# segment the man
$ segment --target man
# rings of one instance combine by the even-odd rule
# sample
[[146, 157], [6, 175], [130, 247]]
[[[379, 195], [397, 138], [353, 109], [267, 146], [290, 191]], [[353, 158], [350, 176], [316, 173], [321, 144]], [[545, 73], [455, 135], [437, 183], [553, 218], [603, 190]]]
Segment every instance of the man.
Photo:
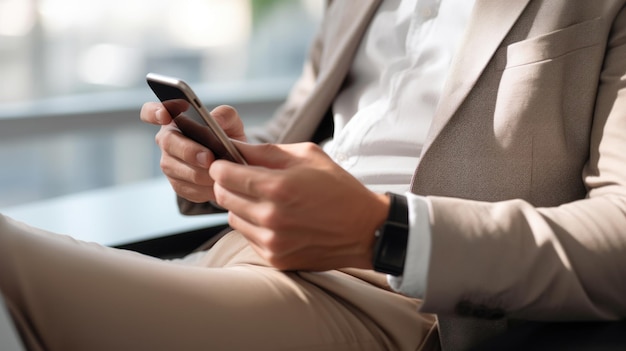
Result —
[[[90, 269], [65, 278], [71, 282], [88, 280], [89, 292], [74, 297], [67, 319], [83, 341], [98, 337], [92, 328], [83, 328], [71, 316], [94, 315], [99, 327], [115, 325], [108, 342], [120, 346], [119, 334], [129, 327], [140, 346], [149, 343], [159, 318], [174, 316], [177, 303], [186, 316], [175, 319], [181, 342], [201, 341], [209, 347], [230, 340], [234, 348], [243, 348], [247, 338], [260, 349], [351, 349], [412, 349], [432, 347], [436, 327], [429, 313], [437, 313], [442, 346], [446, 350], [466, 348], [506, 325], [507, 319], [616, 319], [625, 317], [626, 181], [626, 108], [622, 90], [626, 67], [626, 20], [623, 1], [476, 1], [472, 7], [467, 2], [331, 1], [303, 74], [283, 108], [263, 132], [250, 137], [274, 145], [237, 144], [251, 167], [213, 160], [211, 152], [179, 135], [159, 103], [144, 105], [142, 120], [165, 125], [156, 137], [163, 151], [162, 167], [180, 198], [181, 209], [188, 214], [215, 211], [214, 203], [229, 210], [229, 222], [236, 231], [221, 238], [211, 250], [192, 255], [179, 265], [111, 252], [86, 258], [70, 243], [27, 244], [31, 236], [2, 235], [3, 244], [44, 255], [51, 246]], [[14, 284], [0, 280], [2, 290], [23, 320], [22, 330], [37, 330], [47, 342], [54, 338], [46, 310], [65, 290], [48, 285], [43, 299], [31, 297], [38, 285], [15, 292]], [[222, 106], [213, 113], [232, 139], [246, 140], [237, 111]], [[400, 253], [407, 252], [402, 261], [374, 249], [377, 241]], [[372, 272], [372, 260], [378, 270], [386, 272], [393, 288], [414, 300], [389, 291], [383, 274]], [[153, 336], [162, 346], [171, 341], [166, 332]], [[94, 295], [107, 308], [93, 308]], [[334, 133], [325, 133], [329, 122], [334, 122]], [[211, 337], [203, 341], [198, 335], [204, 330]], [[113, 318], [125, 307], [125, 319]], [[401, 240], [385, 242], [397, 233]], [[407, 182], [406, 167], [413, 165]], [[284, 330], [285, 341], [276, 335]]]

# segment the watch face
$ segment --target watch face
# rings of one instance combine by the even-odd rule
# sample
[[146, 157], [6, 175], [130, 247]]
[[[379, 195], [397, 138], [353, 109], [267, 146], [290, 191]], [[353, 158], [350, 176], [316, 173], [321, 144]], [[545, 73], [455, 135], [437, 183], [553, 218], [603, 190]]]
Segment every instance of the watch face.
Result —
[[373, 265], [375, 270], [381, 272], [397, 276], [403, 273], [408, 240], [409, 226], [407, 197], [392, 193], [387, 193], [390, 200], [389, 213], [387, 219], [377, 233], [377, 239], [374, 250], [374, 260]]
[[383, 231], [380, 236], [375, 251], [374, 269], [381, 272], [394, 275], [401, 275], [403, 271], [405, 260], [408, 235], [406, 227], [399, 228], [391, 224], [388, 224], [383, 227]]

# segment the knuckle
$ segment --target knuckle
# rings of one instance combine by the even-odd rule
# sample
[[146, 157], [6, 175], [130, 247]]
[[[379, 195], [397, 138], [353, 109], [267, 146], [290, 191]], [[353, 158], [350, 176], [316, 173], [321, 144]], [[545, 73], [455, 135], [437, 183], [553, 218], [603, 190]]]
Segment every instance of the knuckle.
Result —
[[155, 138], [155, 142], [162, 150], [164, 146], [166, 141], [164, 140], [166, 139], [162, 129], [160, 131], [156, 133]]
[[277, 151], [280, 151], [279, 147], [277, 145], [270, 143], [260, 143], [262, 144], [257, 144], [256, 147], [259, 148], [259, 154], [272, 154]]
[[[275, 204], [270, 204], [259, 210], [258, 217], [258, 221], [261, 226], [269, 229], [276, 230], [283, 229], [283, 221], [279, 212]], [[268, 235], [268, 240], [270, 243], [273, 239], [272, 238], [276, 235]]]
[[321, 149], [320, 148], [316, 143], [310, 142], [304, 142], [303, 145], [305, 150], [308, 151], [312, 151], [316, 152]]
[[195, 153], [193, 149], [193, 145], [191, 145], [188, 143], [181, 143], [180, 148], [180, 155], [182, 160], [186, 162], [188, 162], [193, 158], [194, 158], [196, 153]]
[[276, 251], [266, 250], [265, 257], [264, 257], [270, 265], [280, 270], [288, 270], [293, 268], [289, 257], [284, 255], [279, 252], [281, 251]]
[[284, 237], [280, 235], [280, 233], [273, 231], [265, 231], [262, 236], [257, 236], [255, 247], [257, 247], [257, 252], [272, 266], [279, 269], [288, 269], [290, 265], [290, 261], [292, 260], [291, 255], [287, 254], [288, 244]]
[[[212, 186], [212, 189], [213, 197], [218, 204], [225, 207], [227, 198], [226, 194], [223, 190], [223, 188], [218, 185], [214, 185], [216, 186]], [[229, 212], [229, 222], [236, 219], [236, 218], [232, 212]], [[229, 223], [232, 224], [234, 223]]]
[[210, 177], [207, 172], [205, 172], [198, 170], [193, 169], [188, 172], [187, 177], [190, 182], [194, 184], [203, 185], [208, 186], [206, 185], [211, 185]]
[[158, 146], [164, 151], [170, 150], [173, 143], [172, 139], [173, 139], [174, 134], [171, 129], [166, 126], [162, 126], [155, 136], [155, 141]]
[[261, 189], [262, 193], [269, 199], [274, 202], [279, 203], [284, 203], [288, 202], [295, 190], [292, 183], [290, 178], [282, 174], [280, 174], [267, 181], [266, 181], [260, 185], [264, 189]]
[[304, 142], [302, 146], [302, 150], [303, 156], [305, 156], [313, 154], [317, 154], [321, 152], [322, 152], [322, 150], [319, 145], [316, 144], [312, 142]]
[[271, 180], [259, 185], [262, 187], [261, 192], [270, 199], [276, 201], [282, 194], [282, 188], [284, 181], [277, 178]]
[[172, 173], [172, 169], [170, 160], [166, 155], [162, 155], [159, 162], [159, 165], [163, 172], [167, 175], [171, 175]]
[[262, 239], [262, 245], [267, 253], [267, 255], [275, 259], [279, 258], [279, 253], [283, 251], [281, 246], [283, 246], [281, 242], [280, 237], [273, 232], [271, 232]]
[[274, 253], [266, 253], [265, 258], [271, 266], [272, 266], [280, 270], [282, 270], [286, 269], [286, 266], [283, 260]]

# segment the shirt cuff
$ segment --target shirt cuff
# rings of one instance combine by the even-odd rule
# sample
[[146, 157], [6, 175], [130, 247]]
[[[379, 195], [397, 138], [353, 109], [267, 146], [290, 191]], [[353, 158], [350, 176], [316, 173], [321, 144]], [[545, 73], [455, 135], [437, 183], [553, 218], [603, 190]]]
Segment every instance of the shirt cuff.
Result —
[[406, 193], [409, 215], [409, 235], [405, 263], [402, 276], [387, 276], [388, 281], [392, 289], [405, 295], [423, 299], [426, 291], [427, 279], [431, 250], [430, 203], [426, 197], [420, 196], [410, 193]]

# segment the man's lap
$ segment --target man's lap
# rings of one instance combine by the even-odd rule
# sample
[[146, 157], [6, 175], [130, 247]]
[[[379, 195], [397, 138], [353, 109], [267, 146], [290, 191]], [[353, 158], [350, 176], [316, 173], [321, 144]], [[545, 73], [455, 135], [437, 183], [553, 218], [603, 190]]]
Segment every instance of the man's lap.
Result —
[[315, 273], [307, 272], [281, 272], [269, 267], [247, 244], [244, 238], [234, 232], [225, 236], [209, 251], [194, 254], [180, 260], [164, 261], [134, 253], [83, 243], [1, 219], [0, 221], [0, 288], [21, 314], [22, 328], [29, 328], [46, 348], [73, 349], [111, 349], [130, 348], [153, 349], [294, 349], [415, 349], [431, 329], [434, 318], [418, 314], [419, 301], [400, 296], [339, 271]]

